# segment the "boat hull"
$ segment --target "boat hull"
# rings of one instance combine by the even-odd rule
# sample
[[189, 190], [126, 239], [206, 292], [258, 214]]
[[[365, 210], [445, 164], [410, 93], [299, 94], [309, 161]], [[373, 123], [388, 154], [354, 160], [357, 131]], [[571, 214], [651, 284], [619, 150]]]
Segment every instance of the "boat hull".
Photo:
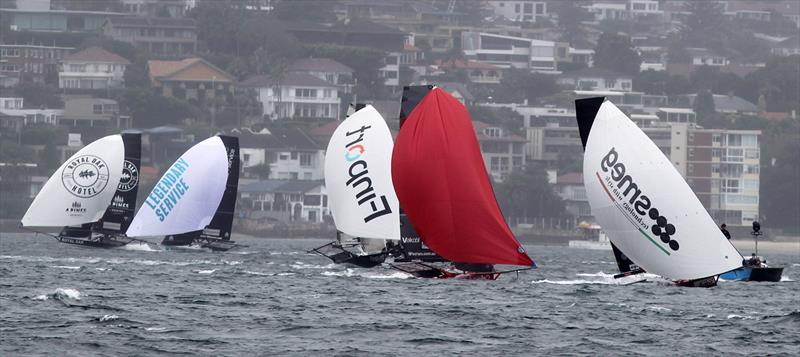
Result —
[[58, 236], [57, 238], [59, 242], [90, 247], [105, 248], [114, 248], [124, 246], [134, 240], [126, 237], [108, 236], [85, 237], [63, 236]]
[[777, 267], [743, 267], [720, 275], [720, 278], [725, 280], [740, 281], [756, 281], [777, 282], [781, 280], [783, 268]]
[[[383, 264], [388, 256], [388, 252], [382, 252], [370, 254], [363, 254], [361, 255], [350, 252], [333, 243], [330, 243], [311, 250], [310, 252], [316, 253], [332, 260], [333, 263], [338, 264], [343, 264], [356, 267], [365, 268], [370, 268]], [[331, 250], [335, 250], [335, 252], [330, 252]]]

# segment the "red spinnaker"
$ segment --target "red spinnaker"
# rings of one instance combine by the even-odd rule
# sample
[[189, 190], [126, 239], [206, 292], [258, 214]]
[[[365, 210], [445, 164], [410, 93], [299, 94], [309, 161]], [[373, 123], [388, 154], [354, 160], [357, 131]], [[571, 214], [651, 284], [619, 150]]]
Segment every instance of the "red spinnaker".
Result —
[[505, 222], [496, 200], [486, 171], [472, 123], [466, 108], [456, 99], [443, 90], [436, 88], [429, 92], [409, 115], [396, 139], [392, 161], [392, 176], [396, 192], [403, 208], [426, 245], [439, 255], [451, 261], [469, 263], [525, 265], [530, 267], [534, 264]]

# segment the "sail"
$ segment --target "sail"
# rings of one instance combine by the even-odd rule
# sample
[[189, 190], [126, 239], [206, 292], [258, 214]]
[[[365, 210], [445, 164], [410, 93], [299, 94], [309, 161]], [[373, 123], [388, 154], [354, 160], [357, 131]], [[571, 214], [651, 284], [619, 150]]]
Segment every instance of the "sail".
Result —
[[211, 221], [203, 232], [204, 236], [219, 238], [223, 240], [230, 240], [237, 196], [240, 165], [240, 157], [239, 142], [237, 137], [220, 135], [219, 137], [225, 146], [227, 157], [227, 180], [225, 184], [225, 191], [213, 217]]
[[[507, 226], [496, 201], [469, 115], [465, 107], [456, 99], [440, 88], [432, 88], [412, 110], [404, 111], [405, 117], [394, 147], [392, 162], [392, 175], [396, 191], [403, 208], [426, 245], [449, 261], [470, 263], [523, 265], [532, 266], [533, 262]], [[406, 103], [410, 99], [404, 95]]]
[[123, 141], [120, 135], [111, 135], [91, 143], [73, 155], [63, 164], [56, 171], [44, 185], [21, 220], [23, 226], [58, 227], [77, 225], [94, 222], [100, 219], [111, 201], [123, 171], [124, 151]]
[[622, 112], [613, 104], [600, 98], [590, 98], [576, 101], [576, 109], [581, 138], [585, 148], [583, 171], [588, 200], [594, 215], [616, 247], [640, 267], [649, 272], [672, 280], [692, 280], [712, 276], [741, 267], [742, 257], [723, 235], [691, 189], [661, 150]]
[[400, 239], [399, 205], [392, 181], [391, 170], [391, 159], [393, 146], [391, 133], [386, 123], [379, 113], [371, 106], [366, 106], [345, 119], [334, 132], [327, 147], [325, 162], [325, 182], [330, 210], [338, 230], [351, 236], [363, 238], [390, 239]]
[[201, 230], [210, 223], [221, 201], [226, 188], [229, 160], [225, 145], [220, 137], [214, 136], [195, 145], [174, 162], [156, 184], [151, 192], [147, 195], [127, 231], [127, 236], [154, 236], [176, 234]]
[[139, 174], [141, 155], [141, 135], [137, 133], [126, 133], [121, 134], [124, 147], [124, 161], [120, 181], [111, 202], [103, 216], [99, 221], [95, 222], [93, 230], [111, 233], [124, 233], [127, 229], [133, 218], [135, 212], [139, 182]]

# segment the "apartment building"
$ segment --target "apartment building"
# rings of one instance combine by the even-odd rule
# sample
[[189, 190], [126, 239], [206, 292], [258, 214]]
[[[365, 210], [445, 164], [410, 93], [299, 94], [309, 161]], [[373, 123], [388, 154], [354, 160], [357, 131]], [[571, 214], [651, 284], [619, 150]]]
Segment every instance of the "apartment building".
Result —
[[59, 62], [75, 48], [37, 45], [0, 44], [0, 74], [5, 80], [0, 85], [4, 87], [10, 87], [22, 82], [27, 82], [44, 83], [49, 75], [54, 75], [58, 72]]
[[556, 42], [493, 34], [482, 32], [467, 31], [462, 33], [461, 43], [465, 56], [469, 59], [491, 64], [505, 68], [519, 68], [537, 72], [552, 72], [557, 70], [558, 55], [558, 48], [563, 48], [563, 58], [567, 56], [568, 47], [559, 47]]
[[489, 0], [487, 3], [493, 11], [495, 16], [501, 17], [511, 21], [522, 22], [535, 22], [539, 19], [548, 17], [547, 1], [523, 0]]
[[105, 35], [119, 41], [126, 42], [148, 53], [151, 58], [172, 59], [180, 59], [193, 56], [197, 49], [197, 33], [195, 20], [186, 18], [167, 18], [128, 16], [107, 19], [101, 28]]

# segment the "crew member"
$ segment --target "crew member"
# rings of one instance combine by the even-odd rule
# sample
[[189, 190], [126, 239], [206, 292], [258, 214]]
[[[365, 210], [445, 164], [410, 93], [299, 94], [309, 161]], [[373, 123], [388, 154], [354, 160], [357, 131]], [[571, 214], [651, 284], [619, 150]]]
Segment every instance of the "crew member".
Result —
[[726, 228], [726, 224], [723, 223], [720, 228], [724, 236], [729, 240], [731, 239], [731, 235], [727, 229]]

